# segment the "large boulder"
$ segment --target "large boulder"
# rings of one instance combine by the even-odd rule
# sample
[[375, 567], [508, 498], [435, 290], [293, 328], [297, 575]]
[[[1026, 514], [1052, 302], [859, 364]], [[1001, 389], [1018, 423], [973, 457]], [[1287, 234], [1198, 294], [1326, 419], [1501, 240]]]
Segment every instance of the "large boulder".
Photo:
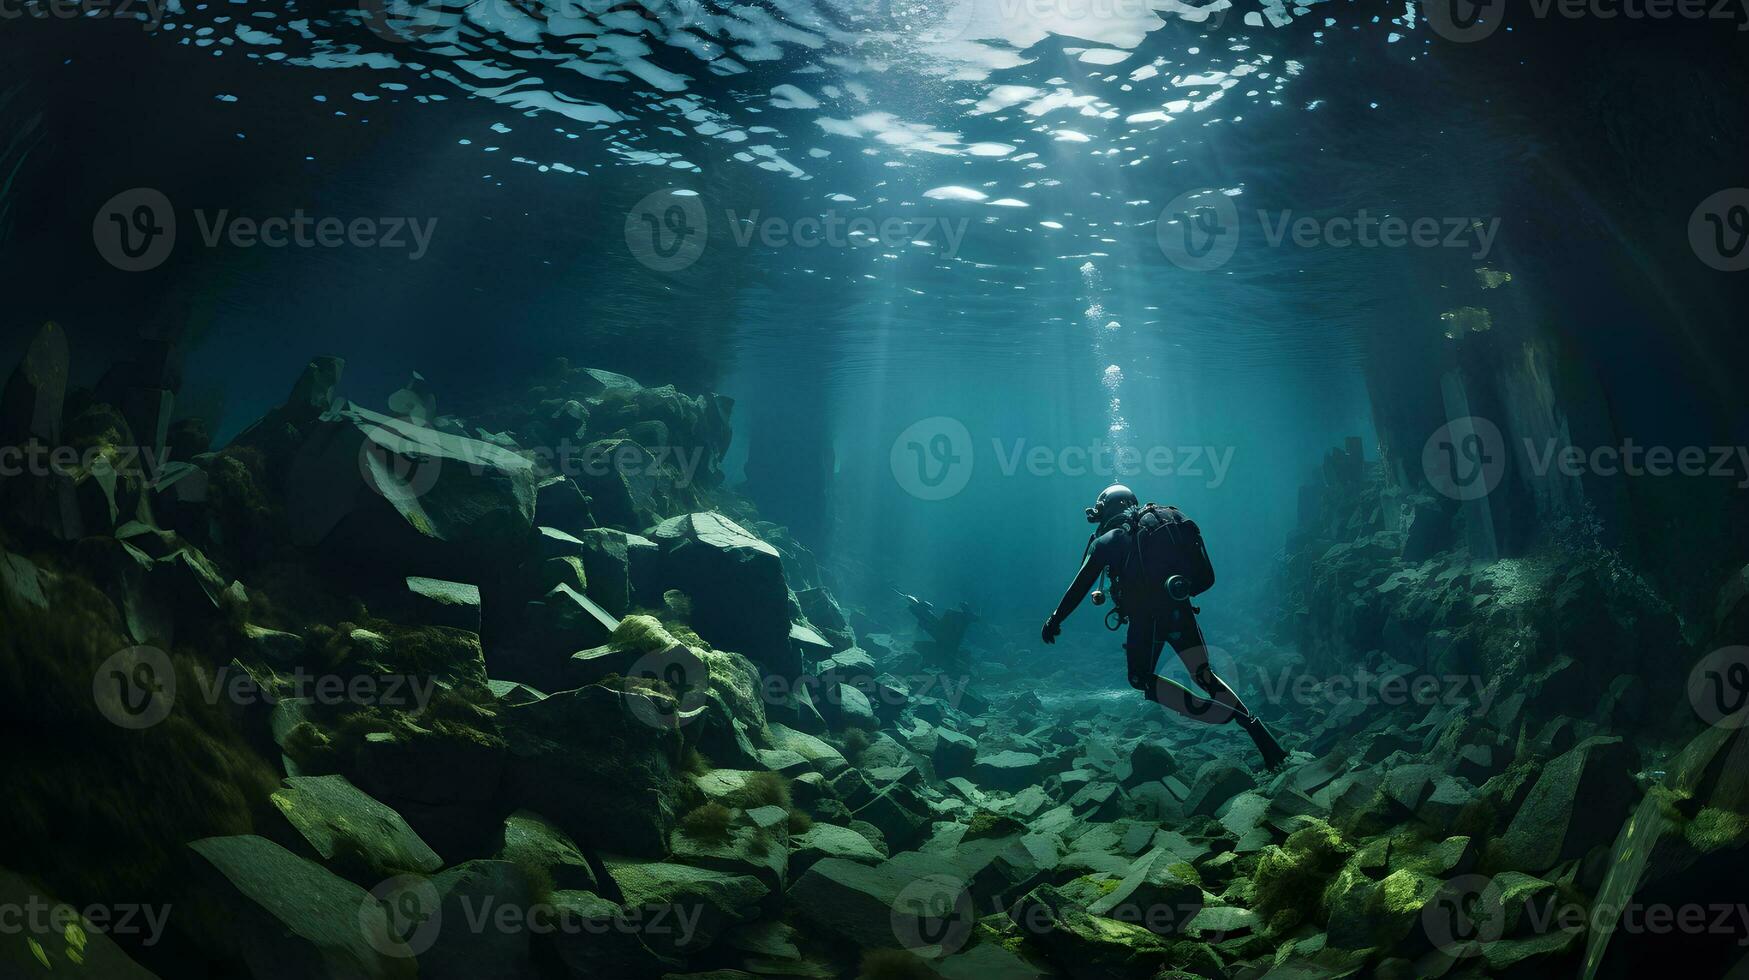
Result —
[[410, 978], [416, 975], [414, 952], [391, 925], [390, 916], [371, 893], [259, 836], [239, 836], [198, 839], [189, 845], [214, 872], [205, 886], [213, 907], [225, 910], [224, 928], [208, 930], [245, 963], [256, 978], [335, 977], [352, 978]]
[[1114, 889], [1105, 893], [1087, 908], [1093, 914], [1140, 926], [1159, 936], [1177, 935], [1203, 909], [1203, 892], [1198, 884], [1183, 879], [1169, 868], [1178, 858], [1164, 848], [1154, 850], [1136, 859]]
[[1582, 857], [1592, 848], [1610, 841], [1638, 794], [1631, 775], [1634, 769], [1632, 750], [1618, 737], [1598, 736], [1585, 740], [1547, 764], [1490, 855], [1493, 863], [1501, 868], [1541, 873], [1564, 861]]
[[535, 502], [534, 463], [500, 446], [444, 432], [354, 406], [332, 408], [308, 425], [285, 473], [286, 518], [294, 543], [315, 546], [346, 560], [407, 574], [466, 580], [493, 568], [501, 570], [522, 552], [517, 544], [532, 537]]
[[1010, 907], [1009, 916], [1022, 933], [1032, 940], [1061, 971], [1077, 980], [1124, 980], [1138, 976], [1151, 976], [1165, 964], [1168, 948], [1162, 939], [1141, 926], [1094, 914], [1052, 885], [1041, 885]]
[[[1698, 975], [1726, 975], [1744, 956], [1741, 923], [1658, 930], [1647, 928], [1648, 910], [1675, 910], [1678, 915], [1695, 915], [1695, 910], [1741, 909], [1742, 883], [1749, 873], [1749, 728], [1720, 726], [1707, 728], [1669, 762], [1666, 783], [1653, 789], [1619, 829], [1606, 864], [1608, 870], [1598, 890], [1583, 963], [1582, 978], [1655, 975], [1677, 962]], [[1638, 922], [1626, 918], [1637, 910]]]
[[675, 817], [677, 787], [676, 776], [682, 744], [677, 703], [661, 692], [643, 688], [620, 690], [600, 685], [591, 685], [504, 709], [502, 717], [510, 752], [504, 786], [510, 802], [544, 814], [587, 847], [655, 857], [664, 854]]
[[645, 925], [638, 933], [650, 950], [661, 958], [675, 965], [712, 945], [725, 927], [757, 917], [759, 904], [768, 893], [768, 887], [754, 876], [725, 873], [683, 864], [639, 861], [610, 857], [606, 859], [607, 870], [622, 897], [622, 909], [636, 912], [635, 920]]
[[[874, 866], [843, 858], [825, 858], [814, 863], [786, 894], [786, 903], [799, 919], [857, 947], [890, 949], [903, 947], [918, 937], [940, 934], [944, 910], [956, 909], [962, 901], [969, 903], [967, 884], [934, 856], [909, 851]], [[971, 928], [970, 917], [951, 916], [962, 935]], [[918, 898], [946, 898], [931, 908], [921, 907]]]
[[1010, 791], [1018, 791], [1041, 780], [1043, 776], [1042, 763], [1039, 754], [1012, 750], [1003, 750], [979, 755], [974, 759], [971, 778], [980, 788]]
[[660, 577], [665, 588], [678, 589], [691, 598], [693, 628], [714, 646], [744, 654], [765, 669], [792, 679], [800, 674], [800, 659], [790, 641], [789, 595], [778, 550], [727, 518], [711, 511], [673, 517], [656, 526], [648, 535], [661, 550]]

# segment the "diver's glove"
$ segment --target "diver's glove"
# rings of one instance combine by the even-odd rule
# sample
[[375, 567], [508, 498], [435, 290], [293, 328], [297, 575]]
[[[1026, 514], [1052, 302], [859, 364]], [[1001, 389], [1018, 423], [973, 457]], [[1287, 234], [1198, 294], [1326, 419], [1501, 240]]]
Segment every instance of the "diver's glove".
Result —
[[1046, 644], [1053, 644], [1061, 632], [1060, 620], [1059, 622], [1054, 615], [1045, 621], [1041, 634], [1042, 641]]

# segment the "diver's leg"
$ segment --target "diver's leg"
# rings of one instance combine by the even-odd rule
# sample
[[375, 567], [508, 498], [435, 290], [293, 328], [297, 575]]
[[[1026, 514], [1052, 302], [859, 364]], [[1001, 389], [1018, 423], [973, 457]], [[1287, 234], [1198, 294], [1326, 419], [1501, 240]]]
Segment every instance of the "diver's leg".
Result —
[[1275, 769], [1285, 761], [1287, 754], [1267, 728], [1245, 705], [1235, 692], [1213, 671], [1209, 662], [1205, 640], [1193, 613], [1187, 610], [1176, 610], [1167, 614], [1169, 622], [1166, 636], [1196, 683], [1213, 697], [1214, 703], [1226, 710], [1226, 720], [1236, 720], [1253, 740], [1261, 755], [1266, 769]]
[[1183, 609], [1174, 609], [1163, 614], [1165, 637], [1172, 645], [1194, 682], [1228, 710], [1224, 721], [1236, 717], [1251, 717], [1251, 713], [1237, 694], [1213, 670], [1209, 660], [1205, 638], [1193, 613]]
[[1125, 647], [1128, 658], [1130, 683], [1152, 701], [1187, 718], [1212, 724], [1223, 724], [1231, 720], [1234, 715], [1229, 707], [1216, 701], [1201, 697], [1173, 681], [1156, 675], [1157, 664], [1168, 638], [1164, 633], [1164, 626], [1152, 615], [1144, 615], [1132, 620]]

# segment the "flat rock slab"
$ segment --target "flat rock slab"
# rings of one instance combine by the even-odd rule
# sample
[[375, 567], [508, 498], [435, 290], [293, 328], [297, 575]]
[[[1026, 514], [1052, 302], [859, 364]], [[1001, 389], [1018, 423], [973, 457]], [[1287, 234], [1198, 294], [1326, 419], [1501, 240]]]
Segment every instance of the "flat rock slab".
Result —
[[275, 806], [323, 860], [362, 864], [348, 869], [370, 874], [404, 871], [435, 872], [444, 863], [397, 812], [365, 794], [340, 775], [292, 776], [270, 797]]
[[412, 950], [391, 930], [387, 912], [369, 892], [263, 838], [252, 835], [200, 839], [188, 845], [217, 872], [214, 899], [230, 913], [228, 920], [238, 952], [255, 977], [331, 976], [377, 980], [411, 978], [416, 973]]

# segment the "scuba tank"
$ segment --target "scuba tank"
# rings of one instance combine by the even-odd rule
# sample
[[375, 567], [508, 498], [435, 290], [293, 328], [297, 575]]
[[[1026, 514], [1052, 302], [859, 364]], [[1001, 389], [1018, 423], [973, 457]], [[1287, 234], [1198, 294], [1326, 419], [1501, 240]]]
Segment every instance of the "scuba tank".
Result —
[[1140, 590], [1156, 590], [1173, 602], [1185, 603], [1213, 586], [1215, 577], [1199, 527], [1176, 508], [1150, 503], [1131, 507], [1100, 525], [1090, 538], [1084, 551], [1084, 560], [1101, 534], [1122, 526], [1128, 533], [1129, 552], [1124, 567], [1133, 567], [1140, 581], [1127, 583], [1108, 566], [1101, 574], [1101, 580], [1110, 584], [1093, 593], [1094, 604], [1101, 605], [1108, 594], [1115, 607], [1106, 614], [1106, 626], [1114, 631], [1126, 624], [1130, 617], [1124, 598], [1126, 584]]

